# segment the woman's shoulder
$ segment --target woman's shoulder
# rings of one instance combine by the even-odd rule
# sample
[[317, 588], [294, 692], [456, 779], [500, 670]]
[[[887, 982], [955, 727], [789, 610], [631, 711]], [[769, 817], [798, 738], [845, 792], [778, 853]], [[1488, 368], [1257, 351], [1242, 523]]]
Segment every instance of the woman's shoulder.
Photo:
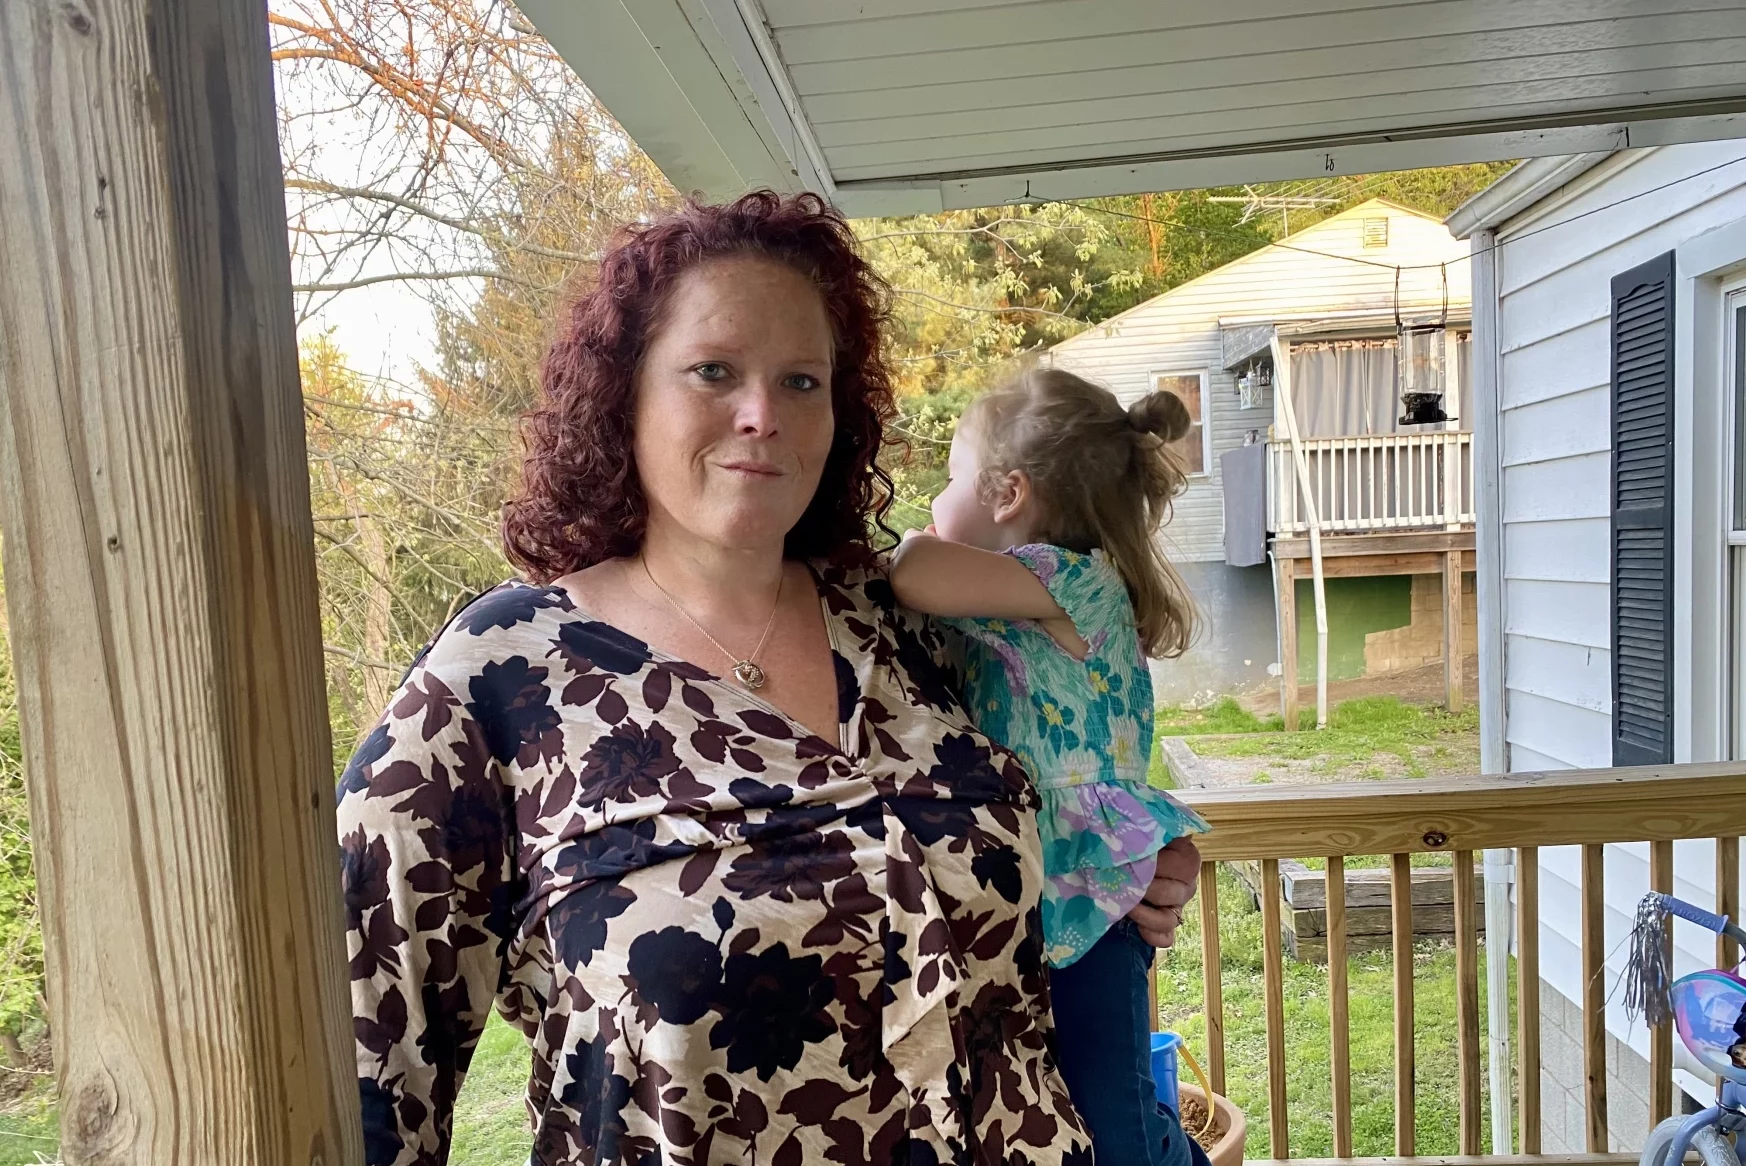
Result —
[[476, 673], [486, 662], [501, 661], [504, 657], [532, 653], [544, 656], [544, 646], [555, 633], [554, 618], [574, 614], [577, 610], [562, 588], [536, 585], [514, 577], [478, 594], [459, 606], [422, 649], [406, 671], [408, 675], [418, 671], [458, 674]]

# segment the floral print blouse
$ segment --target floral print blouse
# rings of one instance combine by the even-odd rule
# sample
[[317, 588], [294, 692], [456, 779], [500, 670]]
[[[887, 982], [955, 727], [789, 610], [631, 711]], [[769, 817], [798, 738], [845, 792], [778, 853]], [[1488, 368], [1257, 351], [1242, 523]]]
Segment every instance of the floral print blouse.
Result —
[[534, 1052], [527, 1102], [540, 1166], [765, 1164], [1091, 1166], [1091, 1148], [1054, 1065], [1039, 910], [1042, 875], [1032, 789], [1017, 761], [973, 728], [935, 663], [941, 646], [919, 619], [898, 609], [883, 576], [815, 567], [838, 676], [839, 739], [823, 740], [744, 689], [587, 616], [560, 590], [509, 582], [474, 603], [427, 649], [347, 768], [338, 791], [348, 946], [367, 1159], [371, 1166], [446, 1162], [455, 1099], [491, 1007], [527, 1034]]
[[1042, 907], [1047, 959], [1055, 966], [1069, 966], [1140, 902], [1155, 872], [1155, 853], [1174, 838], [1209, 828], [1195, 812], [1148, 784], [1147, 773], [1153, 740], [1153, 688], [1126, 585], [1102, 549], [1083, 554], [1041, 543], [1007, 551], [1034, 572], [1091, 647], [1083, 662], [1071, 655], [1036, 622], [976, 619], [946, 621], [964, 635], [965, 699], [980, 730], [1016, 753], [1040, 791], [1039, 821], [1047, 880]]

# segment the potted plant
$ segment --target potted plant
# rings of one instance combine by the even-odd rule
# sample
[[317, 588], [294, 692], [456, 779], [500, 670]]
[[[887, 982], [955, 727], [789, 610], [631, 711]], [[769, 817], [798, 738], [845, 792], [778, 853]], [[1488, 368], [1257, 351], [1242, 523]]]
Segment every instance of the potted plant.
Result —
[[[1228, 1098], [1218, 1094], [1212, 1094], [1213, 1133], [1217, 1135], [1209, 1146], [1204, 1139], [1202, 1143], [1213, 1166], [1239, 1166], [1244, 1160], [1244, 1147], [1247, 1129], [1245, 1115]], [[1193, 1137], [1204, 1127], [1206, 1110], [1206, 1093], [1196, 1085], [1184, 1083], [1179, 1085], [1180, 1111], [1186, 1132]]]
[[[1177, 1113], [1186, 1133], [1200, 1141], [1213, 1166], [1240, 1166], [1244, 1159], [1246, 1120], [1243, 1112], [1224, 1096], [1214, 1093], [1208, 1106], [1209, 1088], [1204, 1074], [1177, 1033], [1153, 1033], [1152, 1042], [1152, 1068], [1159, 1099]], [[1179, 1083], [1177, 1063], [1178, 1054], [1187, 1059], [1195, 1074], [1202, 1082], [1201, 1086]]]

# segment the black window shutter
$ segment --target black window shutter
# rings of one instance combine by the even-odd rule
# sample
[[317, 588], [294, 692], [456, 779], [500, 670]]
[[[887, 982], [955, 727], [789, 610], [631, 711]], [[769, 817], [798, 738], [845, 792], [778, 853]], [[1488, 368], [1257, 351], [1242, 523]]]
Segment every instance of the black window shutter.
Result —
[[1674, 255], [1670, 252], [1613, 278], [1611, 289], [1611, 407], [1612, 411], [1611, 534], [1613, 713], [1613, 761], [1614, 765], [1667, 764], [1673, 760], [1673, 389]]

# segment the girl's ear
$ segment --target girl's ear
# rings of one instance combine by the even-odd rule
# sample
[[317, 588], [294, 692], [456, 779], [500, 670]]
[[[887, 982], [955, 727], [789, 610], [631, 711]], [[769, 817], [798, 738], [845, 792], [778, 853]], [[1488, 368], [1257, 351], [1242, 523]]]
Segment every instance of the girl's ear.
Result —
[[1005, 524], [1024, 518], [1030, 509], [1034, 494], [1031, 481], [1027, 473], [1014, 469], [996, 481], [991, 506], [991, 517], [997, 524]]

